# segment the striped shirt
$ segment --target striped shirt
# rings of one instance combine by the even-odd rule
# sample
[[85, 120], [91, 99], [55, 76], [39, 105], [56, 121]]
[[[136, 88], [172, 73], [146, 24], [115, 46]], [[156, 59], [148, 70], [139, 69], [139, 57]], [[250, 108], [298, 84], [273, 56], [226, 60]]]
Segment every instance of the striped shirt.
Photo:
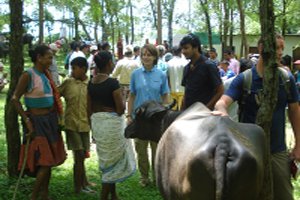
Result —
[[27, 70], [27, 71], [30, 76], [30, 82], [27, 91], [24, 96], [25, 104], [27, 108], [48, 108], [53, 106], [54, 105], [54, 101], [53, 92], [49, 81], [45, 74], [40, 72], [33, 68], [31, 68]]

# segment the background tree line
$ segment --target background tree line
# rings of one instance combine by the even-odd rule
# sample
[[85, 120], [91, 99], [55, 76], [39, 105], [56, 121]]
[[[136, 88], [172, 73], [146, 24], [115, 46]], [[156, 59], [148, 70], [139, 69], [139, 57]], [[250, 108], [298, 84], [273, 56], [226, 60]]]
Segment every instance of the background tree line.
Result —
[[[46, 33], [50, 33], [45, 28], [51, 30], [54, 22], [60, 22], [70, 31], [67, 35], [67, 39], [75, 38], [77, 40], [84, 38], [88, 40], [94, 39], [97, 42], [110, 40], [113, 48], [119, 37], [125, 38], [125, 44], [132, 44], [141, 40], [145, 34], [143, 26], [152, 26], [152, 35], [157, 37], [157, 43], [161, 44], [162, 40], [167, 39], [168, 43], [172, 45], [174, 34], [190, 32], [208, 32], [208, 47], [212, 48], [212, 33], [218, 34], [223, 47], [232, 47], [233, 39], [233, 34], [242, 34], [242, 45], [241, 52], [236, 52], [242, 57], [248, 54], [248, 43], [245, 34], [260, 34], [259, 7], [259, 0], [189, 0], [185, 1], [173, 0], [25, 0], [23, 9], [28, 6], [32, 7], [33, 13], [23, 13], [23, 23], [25, 31], [30, 28], [30, 24], [39, 29], [39, 34], [38, 41], [41, 43], [48, 39], [44, 37]], [[275, 30], [283, 35], [290, 34], [295, 34], [300, 32], [298, 24], [300, 20], [300, 0], [274, 0]], [[10, 23], [8, 10], [0, 9], [0, 30], [2, 30], [3, 26]], [[187, 4], [190, 9], [184, 13], [178, 12], [183, 4]], [[58, 19], [55, 13], [63, 13], [62, 18]], [[53, 13], [47, 8], [54, 7], [57, 12]], [[0, 5], [8, 5], [8, 1], [4, 1]], [[167, 37], [163, 38], [163, 30]]]

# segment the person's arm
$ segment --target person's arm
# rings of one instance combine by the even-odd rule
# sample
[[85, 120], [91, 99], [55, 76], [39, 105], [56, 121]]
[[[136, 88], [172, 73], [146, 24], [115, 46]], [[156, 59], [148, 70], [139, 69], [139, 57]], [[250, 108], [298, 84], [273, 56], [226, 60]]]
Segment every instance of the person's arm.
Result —
[[295, 145], [291, 153], [291, 157], [295, 159], [300, 162], [300, 122], [300, 110], [298, 102], [294, 102], [296, 103], [292, 103], [288, 104], [288, 116], [294, 133], [295, 143]]
[[119, 115], [125, 114], [124, 113], [125, 108], [123, 99], [122, 95], [122, 91], [120, 87], [119, 89], [113, 91], [113, 96], [116, 107], [116, 113]]
[[33, 131], [33, 127], [32, 123], [30, 119], [26, 114], [20, 101], [20, 98], [26, 93], [28, 85], [30, 81], [30, 75], [26, 72], [22, 74], [19, 80], [16, 88], [13, 95], [11, 100], [15, 107], [17, 112], [22, 118], [26, 125], [28, 130], [28, 136], [32, 136], [31, 135]]
[[215, 110], [211, 113], [215, 115], [228, 116], [228, 113], [227, 108], [233, 103], [233, 99], [230, 97], [226, 95], [222, 95], [220, 99], [216, 102], [215, 106]]
[[87, 115], [89, 124], [91, 125], [91, 121], [92, 109], [92, 105], [91, 98], [88, 92], [87, 94]]
[[114, 78], [118, 78], [120, 76], [121, 70], [120, 63], [117, 63], [115, 68], [112, 73], [112, 76], [110, 77]]
[[133, 111], [134, 103], [136, 96], [132, 93], [130, 93], [128, 101], [128, 112], [126, 116], [127, 118], [127, 122], [129, 125], [132, 121], [132, 114], [134, 110]]
[[209, 109], [213, 110], [216, 103], [220, 98], [223, 94], [224, 92], [224, 88], [223, 84], [221, 84], [216, 88], [216, 92], [215, 94], [211, 99], [206, 105]]
[[166, 105], [170, 103], [169, 99], [170, 101], [170, 98], [169, 93], [165, 93], [165, 94], [161, 96], [163, 106], [164, 105]]

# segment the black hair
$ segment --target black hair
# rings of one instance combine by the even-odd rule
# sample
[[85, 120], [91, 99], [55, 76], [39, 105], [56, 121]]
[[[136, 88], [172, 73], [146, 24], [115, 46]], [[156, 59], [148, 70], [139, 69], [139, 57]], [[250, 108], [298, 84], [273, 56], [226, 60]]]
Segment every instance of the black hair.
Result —
[[228, 48], [226, 48], [223, 53], [225, 53], [229, 55], [232, 55], [233, 53], [232, 49]]
[[39, 55], [43, 56], [49, 52], [47, 51], [51, 51], [50, 47], [44, 44], [42, 44], [35, 46], [35, 47], [31, 49], [30, 48], [28, 52], [32, 62], [35, 63], [37, 60], [37, 56]]
[[177, 46], [173, 46], [171, 49], [171, 51], [174, 55], [178, 56], [181, 55], [181, 48], [180, 47], [176, 45]]
[[240, 73], [241, 73], [246, 70], [252, 68], [254, 66], [253, 62], [249, 59], [242, 58], [241, 60], [240, 58]]
[[90, 46], [84, 43], [82, 45], [81, 43], [80, 49], [81, 51], [85, 48]]
[[107, 65], [111, 60], [112, 62], [112, 54], [108, 51], [101, 51], [97, 53], [94, 57], [94, 59], [96, 66], [99, 70], [103, 70]]
[[209, 51], [210, 52], [212, 52], [217, 53], [216, 49], [212, 47]]
[[199, 54], [200, 53], [202, 53], [201, 46], [201, 42], [198, 36], [194, 35], [196, 34], [189, 33], [189, 34], [183, 37], [180, 42], [180, 47], [182, 47], [184, 45], [190, 44], [193, 48], [198, 47]]
[[292, 57], [288, 55], [286, 55], [282, 57], [281, 63], [285, 66], [291, 67], [292, 63]]
[[71, 62], [71, 66], [74, 66], [75, 65], [81, 68], [83, 68], [87, 69], [88, 67], [88, 63], [86, 58], [82, 57], [78, 57], [74, 58]]
[[135, 46], [133, 49], [134, 52], [136, 52], [141, 49], [140, 48], [139, 46]]
[[104, 50], [111, 45], [106, 41], [101, 44], [101, 49]]
[[80, 42], [74, 41], [72, 42], [71, 42], [70, 46], [73, 51], [74, 51], [78, 48], [80, 48]]

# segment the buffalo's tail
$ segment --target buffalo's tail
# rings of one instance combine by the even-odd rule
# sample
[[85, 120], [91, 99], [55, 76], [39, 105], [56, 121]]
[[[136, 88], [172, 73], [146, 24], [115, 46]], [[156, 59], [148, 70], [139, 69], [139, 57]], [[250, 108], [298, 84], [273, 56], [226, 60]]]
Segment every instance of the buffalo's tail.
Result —
[[222, 142], [218, 144], [215, 150], [215, 159], [214, 161], [216, 181], [216, 200], [223, 200], [225, 199], [224, 190], [225, 192], [226, 172], [226, 167], [228, 151], [227, 152], [228, 146], [226, 145], [226, 141], [225, 143]]

